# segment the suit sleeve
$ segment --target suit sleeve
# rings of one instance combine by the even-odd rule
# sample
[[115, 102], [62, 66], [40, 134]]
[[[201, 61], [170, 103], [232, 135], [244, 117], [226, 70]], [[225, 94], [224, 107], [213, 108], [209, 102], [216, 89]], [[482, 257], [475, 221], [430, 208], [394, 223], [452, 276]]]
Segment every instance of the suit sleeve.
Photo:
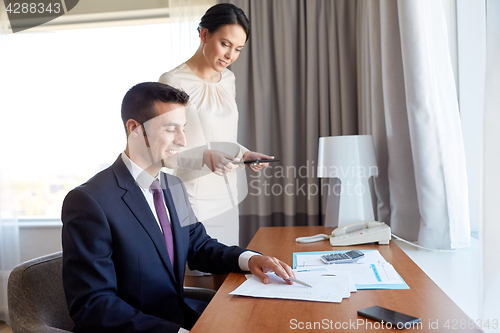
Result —
[[112, 234], [104, 212], [94, 198], [83, 190], [75, 189], [67, 195], [63, 205], [62, 215], [63, 225], [62, 234], [63, 256], [63, 284], [70, 315], [76, 325], [77, 329], [87, 332], [179, 332], [180, 325], [143, 313], [130, 305], [117, 296], [117, 280], [113, 261]]
[[183, 183], [179, 178], [170, 175], [166, 175], [170, 191], [169, 195], [173, 197], [177, 216], [181, 217], [181, 226], [184, 228], [189, 228], [189, 242], [187, 260], [189, 268], [205, 272], [216, 273], [242, 272], [239, 263], [239, 256], [247, 250], [236, 246], [227, 246], [210, 237], [206, 232], [205, 227], [197, 219], [191, 207], [186, 189]]
[[203, 224], [199, 222], [190, 226], [190, 243], [188, 257], [188, 265], [190, 269], [199, 270], [204, 272], [208, 272], [216, 274], [223, 274], [231, 272], [243, 272], [239, 265], [239, 256], [246, 250], [236, 246], [227, 246], [208, 236], [204, 227]]

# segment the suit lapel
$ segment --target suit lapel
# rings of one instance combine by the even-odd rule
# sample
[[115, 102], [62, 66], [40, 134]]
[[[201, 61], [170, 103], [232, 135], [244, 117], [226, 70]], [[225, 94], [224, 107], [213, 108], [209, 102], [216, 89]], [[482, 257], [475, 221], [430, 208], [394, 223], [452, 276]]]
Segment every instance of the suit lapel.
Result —
[[[173, 280], [177, 283], [177, 279], [170, 261], [164, 237], [150, 208], [140, 188], [137, 184], [120, 157], [119, 157], [112, 167], [113, 170], [117, 179], [118, 185], [126, 191], [122, 198], [136, 218], [148, 234], [155, 246], [167, 269]], [[175, 239], [176, 235], [174, 235], [174, 244], [178, 242]]]

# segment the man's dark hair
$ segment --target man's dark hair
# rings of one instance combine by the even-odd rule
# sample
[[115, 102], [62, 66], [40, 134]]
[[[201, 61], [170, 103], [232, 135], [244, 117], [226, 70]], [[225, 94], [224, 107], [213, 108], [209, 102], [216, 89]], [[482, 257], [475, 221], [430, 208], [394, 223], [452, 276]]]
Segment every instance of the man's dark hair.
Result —
[[198, 31], [200, 33], [202, 28], [206, 28], [211, 34], [217, 31], [221, 27], [225, 25], [229, 25], [234, 24], [240, 25], [244, 30], [246, 34], [246, 42], [250, 35], [250, 26], [249, 21], [242, 9], [232, 4], [228, 3], [219, 3], [209, 8], [201, 19], [199, 24]]
[[139, 83], [128, 90], [123, 99], [121, 109], [121, 117], [126, 130], [127, 132], [126, 124], [129, 119], [133, 119], [142, 125], [149, 120], [157, 116], [157, 111], [155, 106], [155, 102], [172, 103], [180, 104], [186, 106], [189, 100], [189, 96], [183, 91], [162, 83], [156, 82], [145, 82], [143, 83]]

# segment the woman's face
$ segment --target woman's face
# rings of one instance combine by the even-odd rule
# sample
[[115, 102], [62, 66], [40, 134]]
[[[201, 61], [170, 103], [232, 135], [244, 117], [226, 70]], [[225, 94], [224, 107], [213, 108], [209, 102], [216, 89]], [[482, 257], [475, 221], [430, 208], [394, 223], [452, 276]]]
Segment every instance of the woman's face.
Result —
[[236, 60], [245, 44], [247, 35], [244, 30], [240, 25], [234, 24], [222, 26], [212, 34], [206, 29], [202, 27], [201, 34], [201, 40], [204, 45], [203, 54], [209, 66], [216, 72], [221, 72], [228, 66]]

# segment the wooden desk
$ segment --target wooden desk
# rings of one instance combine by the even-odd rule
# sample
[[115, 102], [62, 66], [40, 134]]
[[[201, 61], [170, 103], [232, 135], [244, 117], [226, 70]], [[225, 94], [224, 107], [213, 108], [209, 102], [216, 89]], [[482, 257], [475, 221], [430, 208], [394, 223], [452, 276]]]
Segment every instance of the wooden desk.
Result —
[[[244, 274], [231, 273], [222, 285], [216, 295], [191, 331], [192, 333], [223, 332], [251, 333], [260, 332], [315, 332], [332, 330], [336, 328], [342, 331], [371, 332], [378, 324], [357, 315], [357, 310], [375, 305], [381, 306], [422, 318], [422, 327], [409, 329], [424, 332], [481, 332], [466, 315], [392, 240], [389, 245], [366, 245], [354, 246], [359, 249], [377, 249], [387, 261], [392, 264], [411, 289], [404, 290], [361, 290], [351, 294], [350, 298], [344, 300], [340, 303], [330, 303], [256, 298], [228, 295], [245, 280]], [[325, 251], [333, 249], [327, 241], [307, 244], [296, 243], [294, 238], [322, 233], [330, 234], [333, 228], [317, 227], [269, 227], [259, 229], [248, 248], [280, 259], [292, 266], [293, 252]], [[353, 247], [335, 247], [334, 250], [347, 250]], [[316, 321], [316, 329], [306, 329], [307, 325], [313, 327]]]

